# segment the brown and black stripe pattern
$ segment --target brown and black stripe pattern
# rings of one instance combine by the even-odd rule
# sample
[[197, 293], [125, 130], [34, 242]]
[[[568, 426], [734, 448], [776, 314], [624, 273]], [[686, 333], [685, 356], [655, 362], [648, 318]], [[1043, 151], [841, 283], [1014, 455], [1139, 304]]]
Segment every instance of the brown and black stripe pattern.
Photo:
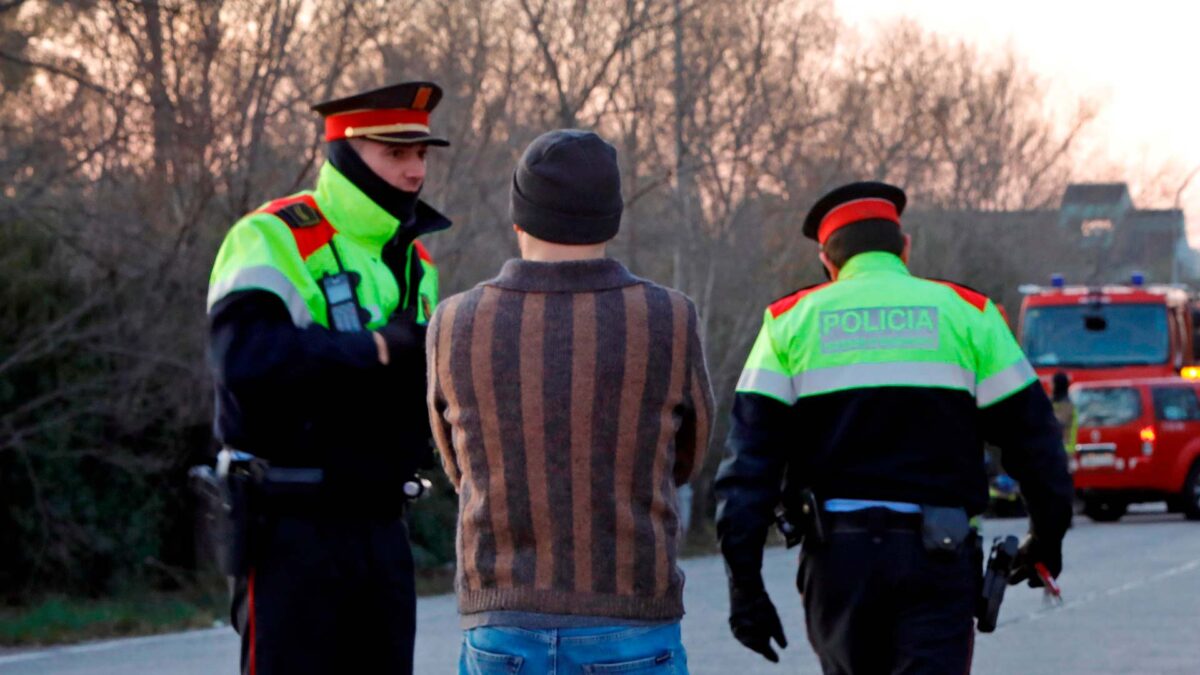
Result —
[[682, 615], [682, 577], [676, 565], [678, 522], [675, 491], [701, 462], [708, 445], [712, 400], [693, 304], [682, 294], [634, 277], [616, 260], [596, 260], [565, 263], [508, 262], [498, 278], [443, 302], [431, 321], [428, 340], [431, 419], [446, 471], [460, 492], [458, 540], [460, 612], [504, 610], [644, 619], [672, 619]]

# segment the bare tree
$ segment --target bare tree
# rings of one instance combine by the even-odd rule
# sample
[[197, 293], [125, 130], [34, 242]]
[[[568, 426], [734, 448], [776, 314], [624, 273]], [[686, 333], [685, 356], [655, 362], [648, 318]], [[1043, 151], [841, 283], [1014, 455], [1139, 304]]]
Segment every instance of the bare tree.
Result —
[[[603, 3], [580, 0], [75, 0], [42, 3], [0, 0], [0, 321], [0, 485], [20, 515], [0, 522], [0, 549], [17, 558], [0, 565], [0, 593], [53, 584], [89, 588], [148, 569], [131, 551], [170, 551], [185, 512], [180, 468], [209, 451], [209, 387], [203, 353], [205, 287], [214, 253], [229, 225], [264, 201], [305, 188], [322, 159], [321, 124], [308, 108], [313, 102], [393, 81], [428, 78], [446, 92], [434, 120], [453, 145], [431, 154], [425, 195], [457, 222], [455, 228], [430, 240], [448, 294], [490, 276], [515, 249], [507, 213], [513, 165], [528, 141], [553, 126], [593, 128], [619, 147], [626, 208], [621, 234], [611, 248], [639, 274], [671, 283], [695, 299], [721, 409], [726, 411], [742, 364], [770, 300], [822, 279], [814, 246], [799, 235], [800, 222], [818, 194], [841, 182], [870, 177], [898, 182], [909, 192], [918, 271], [957, 279], [999, 294], [1052, 262], [1056, 247], [1022, 245], [1029, 228], [1000, 226], [978, 214], [1052, 206], [1079, 162], [1078, 142], [1096, 111], [1087, 101], [1056, 124], [1042, 110], [1047, 87], [1012, 53], [993, 54], [935, 36], [902, 21], [868, 41], [840, 27], [830, 0], [625, 0]], [[711, 509], [707, 482], [722, 453], [714, 451], [697, 488], [697, 514]], [[104, 519], [114, 513], [135, 514], [139, 525], [124, 532]], [[1155, 182], [1181, 194], [1193, 174]]]

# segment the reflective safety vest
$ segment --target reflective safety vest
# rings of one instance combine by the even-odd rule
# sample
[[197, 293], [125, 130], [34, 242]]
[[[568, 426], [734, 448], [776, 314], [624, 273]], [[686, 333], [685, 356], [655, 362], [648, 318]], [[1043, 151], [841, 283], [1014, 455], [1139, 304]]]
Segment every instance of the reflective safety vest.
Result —
[[777, 505], [798, 510], [801, 489], [810, 488], [820, 500], [853, 499], [964, 508], [971, 515], [985, 511], [989, 494], [982, 450], [986, 441], [1003, 449], [1006, 467], [1028, 496], [1035, 522], [1054, 538], [1069, 523], [1071, 486], [1058, 427], [1043, 389], [994, 303], [984, 296], [963, 286], [913, 277], [899, 257], [882, 251], [854, 255], [842, 268], [836, 281], [795, 292], [770, 306], [736, 389], [727, 444], [728, 454], [717, 473], [713, 489], [719, 500], [716, 527], [731, 576], [753, 578], [760, 573], [763, 541]]
[[438, 301], [438, 272], [430, 255], [414, 237], [425, 232], [416, 231], [404, 233], [412, 238], [405, 244], [404, 275], [400, 280], [384, 261], [384, 246], [395, 237], [399, 224], [396, 218], [369, 198], [328, 162], [321, 168], [315, 189], [270, 202], [239, 220], [225, 237], [212, 271], [207, 301], [209, 312], [222, 299], [238, 291], [259, 290], [275, 293], [287, 307], [296, 326], [304, 328], [314, 323], [327, 328], [330, 324], [327, 302], [319, 282], [324, 277], [343, 271], [355, 274], [355, 293], [360, 307], [365, 311], [362, 323], [367, 330], [383, 326], [395, 312], [414, 309], [418, 322], [426, 324]]
[[899, 257], [885, 252], [869, 252], [851, 257], [835, 281], [799, 291], [770, 305], [737, 387], [729, 448], [744, 461], [729, 468], [737, 472], [761, 452], [787, 466], [787, 482], [810, 486], [821, 499], [845, 498], [957, 506], [976, 514], [986, 507], [987, 492], [982, 450], [984, 441], [992, 439], [998, 419], [1015, 429], [1037, 429], [1050, 409], [1004, 410], [998, 417], [987, 413], [1006, 399], [1036, 384], [1036, 377], [993, 301], [963, 286], [913, 277]]
[[799, 291], [771, 305], [737, 386], [738, 393], [758, 393], [790, 406], [801, 399], [847, 390], [886, 387], [920, 387], [962, 391], [972, 396], [979, 408], [986, 408], [1028, 386], [1037, 377], [994, 303], [983, 295], [962, 286], [912, 277], [899, 257], [882, 251], [855, 255], [842, 270], [837, 281]]

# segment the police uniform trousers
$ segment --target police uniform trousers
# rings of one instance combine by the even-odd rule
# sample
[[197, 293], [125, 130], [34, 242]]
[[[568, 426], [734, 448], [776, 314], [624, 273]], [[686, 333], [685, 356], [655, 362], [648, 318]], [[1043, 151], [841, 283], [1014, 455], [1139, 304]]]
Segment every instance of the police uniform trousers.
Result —
[[978, 579], [972, 542], [968, 541], [956, 554], [928, 554], [923, 546], [918, 516], [914, 516], [916, 525], [897, 525], [897, 516], [877, 507], [855, 514], [854, 524], [847, 526], [842, 514], [830, 514], [831, 532], [824, 546], [806, 547], [801, 554], [797, 583], [803, 599], [808, 636], [826, 675], [931, 674], [961, 675], [969, 671], [974, 634], [973, 611]]
[[293, 675], [365, 672], [409, 675], [412, 671], [416, 605], [412, 556], [405, 522], [399, 517], [372, 521], [366, 517], [343, 516], [271, 516], [258, 537], [255, 562], [248, 577], [235, 579], [232, 608], [234, 624], [241, 637], [241, 672], [245, 675]]

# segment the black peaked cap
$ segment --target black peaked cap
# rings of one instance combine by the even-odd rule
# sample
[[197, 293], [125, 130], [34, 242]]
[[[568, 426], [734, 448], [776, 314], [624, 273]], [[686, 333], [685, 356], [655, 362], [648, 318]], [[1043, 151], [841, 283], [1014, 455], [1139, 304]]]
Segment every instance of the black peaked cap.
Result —
[[852, 183], [836, 188], [822, 196], [810, 210], [804, 222], [802, 230], [804, 236], [815, 241], [818, 239], [818, 230], [822, 221], [829, 212], [845, 203], [860, 199], [877, 198], [887, 200], [895, 204], [897, 215], [902, 214], [907, 202], [906, 194], [901, 188], [886, 183], [874, 181], [866, 181]]
[[[441, 100], [443, 92], [440, 86], [426, 80], [400, 83], [379, 88], [341, 98], [324, 101], [312, 105], [311, 109], [323, 117], [352, 111], [382, 109], [408, 109], [432, 112]], [[450, 145], [446, 139], [421, 131], [400, 132], [365, 136], [378, 141], [397, 143], [424, 143], [429, 145], [446, 146]]]

